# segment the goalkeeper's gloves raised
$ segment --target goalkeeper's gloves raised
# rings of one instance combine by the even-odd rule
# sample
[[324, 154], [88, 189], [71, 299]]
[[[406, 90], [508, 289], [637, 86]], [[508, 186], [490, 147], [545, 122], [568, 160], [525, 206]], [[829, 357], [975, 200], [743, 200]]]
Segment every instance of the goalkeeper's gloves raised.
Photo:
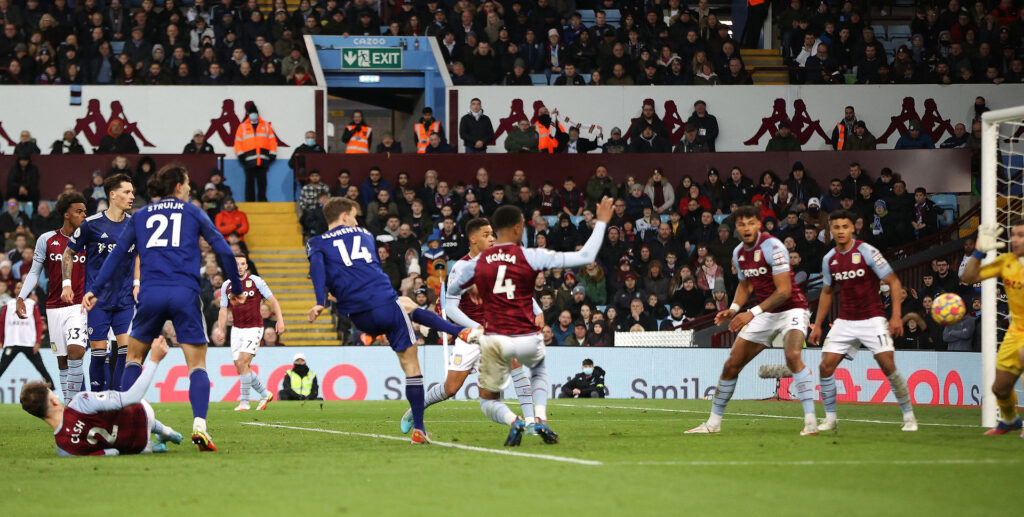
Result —
[[993, 225], [981, 225], [978, 230], [978, 236], [975, 245], [976, 250], [974, 256], [980, 259], [988, 252], [1005, 248], [1005, 242], [999, 241], [998, 236], [999, 230]]

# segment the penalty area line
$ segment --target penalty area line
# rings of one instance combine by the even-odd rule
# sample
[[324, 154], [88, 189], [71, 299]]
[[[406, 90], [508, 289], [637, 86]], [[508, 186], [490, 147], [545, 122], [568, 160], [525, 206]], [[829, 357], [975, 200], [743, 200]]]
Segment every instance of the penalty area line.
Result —
[[[599, 461], [557, 456], [544, 454], [527, 453], [509, 450], [494, 449], [432, 440], [430, 445], [469, 451], [545, 460], [591, 466], [600, 466], [604, 464]], [[242, 422], [243, 425], [294, 430], [338, 435], [401, 441], [408, 441], [408, 438], [386, 435], [335, 430], [318, 428], [314, 428], [252, 422]]]
[[935, 459], [933, 460], [807, 460], [775, 461], [666, 461], [628, 462], [612, 462], [617, 465], [654, 466], [690, 466], [694, 467], [707, 466], [712, 467], [735, 466], [850, 466], [873, 465], [890, 465], [894, 466], [907, 465], [996, 465], [1021, 463], [1020, 459]]

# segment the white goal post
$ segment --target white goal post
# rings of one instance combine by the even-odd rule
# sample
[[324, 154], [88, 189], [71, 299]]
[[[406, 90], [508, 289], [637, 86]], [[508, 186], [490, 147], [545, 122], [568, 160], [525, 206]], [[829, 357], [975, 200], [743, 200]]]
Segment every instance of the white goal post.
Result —
[[[1019, 161], [1024, 159], [1024, 135], [1020, 134], [1024, 124], [1024, 105], [986, 112], [982, 115], [981, 158], [981, 223], [1004, 226], [1011, 220], [1024, 216], [1022, 201], [1024, 194], [1024, 180], [1021, 176], [1022, 168]], [[1007, 315], [999, 313], [999, 282], [993, 279], [982, 283], [981, 351], [982, 355], [982, 427], [992, 427], [996, 426], [998, 409], [991, 388], [995, 376], [998, 336], [998, 320]], [[1009, 232], [1003, 231], [1000, 238], [1006, 242], [1009, 249]], [[992, 259], [996, 252], [992, 252], [987, 259]]]

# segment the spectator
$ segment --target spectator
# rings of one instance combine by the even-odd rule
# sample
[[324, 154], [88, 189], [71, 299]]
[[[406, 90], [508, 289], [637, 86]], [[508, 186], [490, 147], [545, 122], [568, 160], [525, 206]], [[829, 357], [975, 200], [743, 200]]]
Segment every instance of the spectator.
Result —
[[556, 324], [551, 327], [552, 334], [556, 345], [563, 346], [566, 344], [566, 340], [573, 332], [574, 326], [572, 322], [572, 314], [567, 310], [562, 310], [559, 314]]
[[644, 302], [639, 299], [634, 299], [630, 302], [628, 315], [624, 320], [624, 326], [632, 332], [638, 325], [642, 331], [653, 331], [657, 330], [657, 324], [653, 316], [652, 316], [645, 311]]
[[493, 126], [489, 117], [485, 115], [482, 108], [480, 99], [475, 98], [470, 101], [470, 111], [460, 119], [459, 130], [460, 139], [463, 141], [464, 152], [471, 153], [485, 153], [493, 138]]
[[913, 211], [911, 214], [911, 227], [913, 228], [915, 240], [937, 233], [938, 229], [938, 216], [941, 211], [934, 202], [927, 198], [927, 190], [922, 187], [915, 188]]
[[124, 122], [119, 119], [112, 120], [108, 127], [107, 134], [103, 136], [96, 151], [97, 154], [137, 154], [139, 149], [134, 139], [131, 135], [124, 132]]
[[664, 137], [656, 133], [655, 128], [650, 125], [644, 126], [639, 135], [631, 139], [630, 152], [637, 153], [665, 153], [670, 152], [669, 145]]
[[663, 171], [660, 167], [654, 169], [651, 177], [644, 188], [644, 191], [647, 197], [652, 200], [654, 211], [659, 214], [666, 214], [674, 208], [675, 204], [675, 193], [671, 183], [664, 178]]
[[668, 136], [668, 132], [662, 120], [658, 116], [655, 111], [655, 105], [651, 102], [644, 102], [640, 116], [632, 123], [629, 133], [631, 135], [630, 144], [634, 144], [634, 139], [642, 135], [645, 127], [650, 127], [654, 135], [661, 136], [664, 141]]
[[[590, 332], [588, 334], [587, 341], [591, 347], [607, 347], [614, 346], [614, 323], [606, 320], [598, 320], [593, 322]], [[611, 307], [609, 310], [614, 311]]]
[[605, 371], [599, 367], [595, 367], [593, 360], [586, 358], [582, 364], [582, 370], [561, 388], [560, 398], [604, 398], [606, 395], [606, 389], [604, 383]]
[[302, 144], [295, 148], [288, 162], [288, 166], [297, 174], [299, 173], [297, 166], [297, 157], [302, 154], [325, 154], [326, 152], [324, 148], [316, 140], [316, 131], [307, 131], [304, 136], [304, 140]]
[[245, 213], [238, 209], [233, 199], [229, 197], [224, 199], [222, 211], [218, 213], [215, 219], [215, 223], [218, 229], [225, 238], [233, 234], [237, 236], [240, 242], [244, 242], [244, 238], [249, 230], [249, 224]]
[[369, 203], [376, 199], [380, 190], [385, 190], [389, 193], [389, 198], [394, 197], [392, 188], [389, 182], [382, 178], [382, 173], [380, 167], [372, 166], [369, 171], [368, 177], [359, 187], [359, 193], [364, 203]]
[[242, 164], [245, 172], [245, 196], [246, 201], [267, 201], [267, 172], [272, 162], [276, 160], [277, 146], [277, 138], [269, 122], [261, 117], [254, 102], [250, 101], [245, 103], [246, 119], [239, 125], [235, 135], [234, 150]]
[[33, 235], [40, 236], [44, 233], [59, 228], [63, 223], [58, 214], [52, 212], [50, 201], [41, 201], [33, 214], [30, 225], [31, 231]]
[[204, 131], [198, 129], [193, 132], [193, 138], [186, 145], [183, 150], [183, 154], [197, 154], [201, 153], [212, 154], [215, 152], [213, 146], [206, 141]]
[[789, 123], [785, 121], [779, 123], [777, 132], [770, 140], [765, 150], [768, 151], [784, 151], [789, 152], [801, 150], [800, 143], [796, 136], [790, 130]]
[[[11, 240], [15, 235], [30, 227], [30, 219], [24, 211], [20, 210], [18, 200], [13, 195], [7, 199], [7, 210], [2, 214], [0, 214], [0, 229], [3, 233], [5, 242]], [[21, 247], [25, 247], [23, 242]], [[15, 260], [16, 257], [10, 260]]]
[[28, 154], [18, 154], [15, 162], [11, 167], [8, 174], [6, 189], [9, 197], [15, 198], [18, 201], [32, 203], [32, 206], [38, 206], [39, 198], [39, 191], [40, 171], [31, 161], [31, 156]]
[[704, 138], [698, 135], [698, 127], [694, 124], [686, 124], [683, 137], [674, 147], [673, 152], [678, 153], [710, 152], [710, 147], [707, 143]]
[[564, 65], [563, 74], [556, 78], [553, 84], [557, 86], [563, 86], [567, 85], [578, 86], [585, 86], [585, 80], [577, 72], [576, 65], [572, 62], [568, 62]]
[[36, 139], [32, 137], [30, 132], [27, 129], [20, 132], [19, 141], [16, 145], [12, 154], [17, 155], [25, 155], [42, 154], [36, 142]]
[[504, 144], [506, 151], [510, 153], [523, 152], [538, 152], [538, 148], [539, 136], [535, 128], [525, 118], [518, 121], [518, 128], [507, 135]]
[[963, 123], [957, 123], [954, 127], [954, 135], [948, 138], [940, 144], [940, 148], [947, 149], [958, 148], [962, 148], [966, 147], [969, 136]]
[[372, 141], [372, 128], [365, 123], [362, 110], [353, 110], [352, 123], [348, 124], [342, 136], [342, 142], [346, 144], [345, 153], [350, 154], [368, 154]]
[[580, 137], [579, 126], [571, 126], [567, 133], [559, 131], [556, 135], [556, 140], [558, 144], [555, 152], [573, 154], [585, 154], [599, 147], [594, 140]]
[[975, 349], [974, 342], [975, 332], [978, 318], [969, 312], [961, 321], [953, 325], [945, 326], [942, 331], [942, 338], [947, 351], [958, 351], [969, 352]]
[[85, 151], [83, 147], [79, 142], [73, 131], [69, 130], [65, 130], [61, 139], [54, 142], [51, 147], [51, 155], [76, 154], [85, 154]]
[[590, 344], [587, 340], [588, 334], [587, 324], [582, 320], [576, 320], [573, 325], [573, 333], [567, 337], [565, 345], [568, 346], [590, 346]]
[[935, 148], [934, 142], [928, 134], [921, 131], [920, 121], [915, 119], [910, 121], [908, 125], [908, 131], [901, 135], [894, 148], [897, 149], [931, 149]]
[[302, 212], [317, 209], [318, 199], [321, 194], [329, 194], [330, 190], [325, 184], [321, 182], [321, 175], [319, 169], [313, 169], [309, 172], [307, 184], [302, 187], [300, 194], [300, 208]]
[[444, 141], [440, 134], [435, 132], [430, 134], [428, 141], [428, 144], [424, 151], [427, 154], [451, 154], [456, 152], [448, 143]]
[[424, 154], [429, 143], [430, 136], [436, 132], [443, 143], [444, 141], [443, 132], [441, 122], [433, 118], [432, 108], [428, 107], [423, 107], [421, 114], [421, 118], [414, 126], [413, 134], [414, 138], [417, 143], [417, 153]]
[[[858, 121], [856, 115], [854, 106], [846, 106], [844, 109], [844, 116], [836, 125], [831, 134], [831, 145], [834, 150], [846, 150], [846, 144], [853, 135], [855, 126]], [[819, 45], [820, 48], [826, 45]]]
[[621, 136], [621, 130], [617, 127], [613, 127], [610, 133], [610, 137], [602, 147], [602, 153], [623, 153], [628, 151], [628, 145], [625, 140]]
[[316, 373], [311, 371], [307, 365], [305, 357], [303, 353], [297, 353], [293, 358], [293, 368], [287, 372], [283, 380], [282, 387], [278, 394], [279, 400], [319, 400], [318, 393], [319, 391]]
[[629, 312], [632, 301], [639, 301], [641, 308], [641, 313], [643, 303], [648, 294], [637, 286], [637, 278], [636, 274], [629, 272], [624, 275], [622, 288], [616, 294], [614, 298], [614, 305], [617, 310], [625, 314]]
[[699, 100], [694, 103], [694, 111], [686, 122], [688, 128], [691, 123], [695, 125], [697, 129], [697, 135], [705, 140], [711, 153], [715, 151], [715, 143], [719, 134], [719, 127], [716, 117], [707, 112], [707, 105], [703, 100]]

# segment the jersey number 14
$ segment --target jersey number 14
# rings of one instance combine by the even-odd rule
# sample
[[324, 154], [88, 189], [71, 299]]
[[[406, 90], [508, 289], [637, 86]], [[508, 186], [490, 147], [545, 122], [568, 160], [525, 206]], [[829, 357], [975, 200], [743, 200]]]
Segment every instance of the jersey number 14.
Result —
[[343, 262], [346, 266], [353, 266], [353, 260], [364, 260], [368, 263], [372, 262], [373, 258], [366, 247], [361, 245], [361, 236], [355, 235], [352, 240], [352, 250], [351, 254], [345, 245], [344, 241], [340, 239], [333, 242], [334, 246], [337, 247]]

